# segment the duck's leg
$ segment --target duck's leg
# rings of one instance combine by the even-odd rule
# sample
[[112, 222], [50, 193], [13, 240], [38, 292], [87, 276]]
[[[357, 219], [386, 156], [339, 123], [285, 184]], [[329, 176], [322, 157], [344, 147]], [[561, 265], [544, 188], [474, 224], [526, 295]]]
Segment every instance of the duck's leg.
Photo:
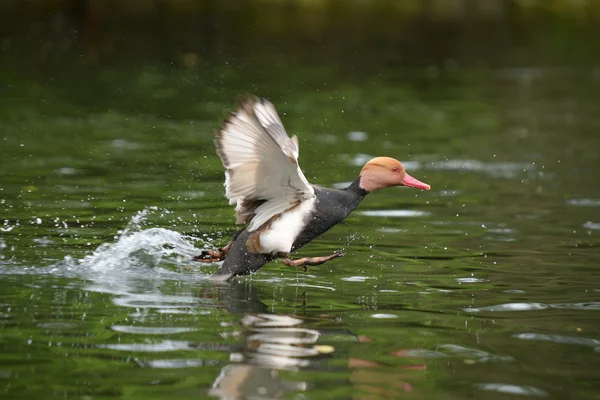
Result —
[[295, 260], [292, 260], [289, 258], [290, 254], [288, 253], [278, 253], [278, 257], [282, 258], [283, 264], [287, 266], [298, 267], [302, 267], [304, 271], [308, 271], [308, 266], [320, 265], [332, 259], [344, 256], [344, 253], [335, 253], [331, 255], [327, 256], [313, 257], [307, 257]]
[[211, 250], [204, 250], [200, 255], [196, 256], [192, 259], [193, 261], [209, 263], [223, 261], [227, 256], [235, 241], [244, 229], [241, 229], [234, 234], [231, 240], [225, 247], [219, 248], [215, 251]]
[[218, 248], [216, 251], [212, 250], [204, 250], [200, 255], [193, 257], [193, 261], [208, 263], [210, 263], [224, 260], [227, 256], [235, 240], [231, 240], [226, 246], [222, 248]]

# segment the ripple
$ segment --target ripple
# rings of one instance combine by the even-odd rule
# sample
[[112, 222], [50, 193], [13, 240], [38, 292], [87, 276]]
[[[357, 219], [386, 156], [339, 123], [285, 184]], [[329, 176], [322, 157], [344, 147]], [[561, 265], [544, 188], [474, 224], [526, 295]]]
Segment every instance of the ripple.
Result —
[[576, 206], [585, 207], [599, 207], [600, 205], [600, 199], [586, 198], [582, 198], [578, 199], [571, 199], [567, 201], [567, 204]]
[[69, 330], [78, 328], [79, 326], [78, 324], [71, 322], [48, 322], [46, 323], [40, 323], [40, 324], [36, 326], [41, 329], [58, 330]]
[[220, 365], [222, 362], [215, 360], [193, 359], [176, 359], [154, 360], [144, 360], [144, 361], [135, 359], [140, 367], [163, 369], [187, 368], [194, 367], [207, 366], [211, 366]]
[[317, 136], [317, 140], [324, 143], [332, 144], [337, 142], [338, 140], [337, 136], [327, 133], [323, 133]]
[[427, 216], [431, 214], [429, 212], [414, 210], [368, 210], [364, 211], [360, 211], [359, 214], [367, 216], [376, 217], [416, 217]]
[[486, 163], [475, 160], [450, 160], [446, 161], [434, 162], [426, 166], [429, 168], [437, 170], [456, 171], [468, 171], [483, 172], [495, 177], [511, 178], [522, 172], [528, 172], [535, 169], [534, 165], [529, 163], [515, 163], [511, 162], [497, 163]]
[[587, 310], [600, 310], [600, 302], [588, 302], [584, 303], [564, 303], [552, 305], [550, 306], [554, 308], [564, 309]]
[[382, 227], [378, 228], [378, 231], [386, 233], [393, 233], [408, 232], [408, 230], [407, 229], [403, 229], [387, 227]]
[[304, 322], [303, 320], [284, 315], [270, 314], [260, 314], [256, 315], [247, 315], [243, 317], [242, 322], [244, 326], [250, 326], [258, 328], [273, 327], [290, 327], [298, 325]]
[[549, 305], [540, 303], [509, 303], [505, 304], [502, 304], [484, 307], [478, 308], [464, 308], [463, 310], [467, 312], [474, 312], [491, 311], [495, 312], [518, 311], [522, 311], [539, 310], [551, 308]]
[[179, 341], [165, 340], [160, 342], [148, 344], [133, 343], [125, 344], [121, 343], [117, 344], [108, 344], [100, 345], [97, 347], [121, 351], [144, 352], [165, 352], [172, 351], [191, 350], [193, 349], [189, 341]]
[[205, 315], [209, 313], [210, 313], [210, 311], [204, 310], [201, 311], [196, 308], [192, 308], [176, 309], [170, 308], [162, 309], [164, 308], [159, 308], [154, 310], [156, 313], [163, 314], [168, 314], [191, 315]]
[[393, 319], [398, 318], [398, 316], [393, 314], [387, 314], [380, 313], [376, 314], [372, 314], [371, 316], [372, 318], [381, 319]]
[[513, 339], [514, 338], [525, 340], [549, 341], [557, 343], [566, 344], [573, 344], [587, 346], [596, 348], [596, 347], [600, 346], [600, 340], [596, 339], [588, 338], [576, 337], [572, 337], [560, 335], [541, 334], [535, 333], [521, 333], [512, 335]]
[[112, 147], [124, 150], [136, 150], [141, 148], [142, 147], [139, 143], [125, 140], [123, 139], [115, 139], [110, 143]]
[[340, 279], [343, 281], [354, 282], [365, 282], [366, 280], [373, 279], [372, 277], [364, 276], [354, 276], [350, 277], [346, 277]]
[[336, 289], [332, 287], [328, 286], [310, 284], [306, 283], [296, 282], [298, 283], [288, 283], [287, 286], [296, 287], [303, 287], [319, 289], [327, 289], [325, 290], [335, 291]]
[[362, 166], [374, 157], [370, 155], [362, 153], [359, 153], [350, 161], [351, 165], [358, 166]]
[[413, 357], [430, 358], [443, 358], [452, 357], [465, 359], [477, 363], [500, 362], [511, 362], [515, 360], [513, 357], [504, 355], [498, 355], [481, 350], [453, 344], [442, 344], [437, 346], [436, 350], [418, 349], [409, 351], [409, 355]]
[[548, 393], [545, 391], [532, 386], [522, 385], [517, 385], [501, 383], [482, 383], [480, 384], [474, 384], [475, 387], [481, 390], [492, 391], [507, 394], [519, 395], [532, 396], [536, 396], [541, 397], [548, 396]]
[[348, 139], [351, 141], [356, 142], [360, 142], [365, 141], [368, 139], [368, 135], [366, 132], [358, 131], [352, 131], [347, 134]]
[[170, 334], [175, 334], [189, 332], [193, 332], [198, 330], [197, 328], [179, 327], [156, 327], [134, 326], [119, 325], [115, 325], [110, 328], [117, 332], [137, 334], [163, 335]]
[[55, 242], [47, 238], [49, 237], [45, 236], [44, 236], [40, 238], [33, 238], [32, 241], [38, 245], [36, 246], [43, 247], [47, 247]]
[[588, 302], [586, 303], [563, 303], [555, 304], [533, 303], [509, 303], [477, 308], [464, 308], [463, 310], [467, 312], [477, 312], [488, 311], [497, 312], [520, 311], [527, 311], [547, 309], [562, 309], [585, 310], [591, 310], [595, 311], [600, 310], [600, 302]]
[[499, 237], [489, 236], [485, 236], [484, 239], [493, 241], [502, 242], [512, 242], [517, 241], [517, 239], [508, 237]]
[[204, 197], [206, 193], [205, 191], [201, 191], [197, 190], [198, 191], [186, 191], [181, 193], [182, 196], [188, 198], [197, 198]]
[[485, 351], [464, 346], [457, 345], [451, 344], [444, 344], [439, 346], [438, 345], [438, 349], [448, 355], [455, 357], [459, 357], [467, 359], [474, 360], [479, 363], [496, 362], [507, 362], [514, 361], [513, 357], [509, 356], [493, 354]]
[[583, 224], [583, 227], [587, 229], [596, 230], [600, 230], [600, 223], [596, 222], [588, 221], [587, 222]]
[[200, 300], [191, 296], [173, 295], [165, 295], [161, 293], [147, 293], [141, 294], [129, 293], [131, 294], [122, 295], [114, 298], [113, 301], [116, 305], [120, 306], [137, 308], [138, 307], [167, 309], [188, 308], [192, 305], [198, 304]]
[[77, 169], [69, 167], [61, 167], [55, 171], [56, 174], [61, 175], [75, 175], [79, 172]]
[[487, 280], [479, 278], [471, 277], [467, 277], [469, 278], [456, 278], [456, 281], [460, 283], [477, 283], [486, 282]]
[[507, 234], [513, 234], [517, 232], [513, 229], [507, 228], [488, 228], [487, 231], [492, 233]]

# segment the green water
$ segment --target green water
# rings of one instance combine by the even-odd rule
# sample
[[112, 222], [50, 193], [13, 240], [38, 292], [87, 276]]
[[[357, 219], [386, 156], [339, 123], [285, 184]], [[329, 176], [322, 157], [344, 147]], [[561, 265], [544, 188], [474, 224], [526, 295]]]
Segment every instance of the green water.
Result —
[[[575, 399], [600, 398], [600, 188], [598, 184], [600, 137], [600, 75], [593, 61], [569, 58], [561, 45], [542, 51], [560, 61], [551, 63], [508, 46], [497, 50], [530, 62], [516, 65], [482, 65], [472, 57], [446, 59], [443, 48], [426, 48], [441, 59], [409, 65], [390, 60], [387, 49], [371, 48], [348, 59], [315, 47], [312, 60], [301, 45], [278, 55], [254, 57], [249, 50], [203, 55], [199, 64], [189, 68], [164, 61], [164, 42], [137, 60], [128, 53], [96, 62], [82, 61], [78, 47], [52, 57], [27, 50], [31, 38], [16, 34], [5, 51], [0, 76], [0, 387], [1, 398], [202, 398], [389, 399], [393, 398], [460, 399], [536, 398]], [[274, 261], [254, 275], [227, 285], [214, 285], [204, 278], [219, 266], [195, 264], [189, 260], [203, 249], [224, 245], [235, 230], [233, 210], [224, 198], [222, 166], [213, 149], [212, 134], [239, 93], [263, 95], [274, 102], [289, 133], [300, 135], [300, 163], [310, 183], [339, 186], [354, 179], [365, 161], [380, 154], [402, 159], [409, 174], [433, 186], [430, 192], [395, 187], [370, 195], [349, 218], [294, 256], [323, 256], [342, 249], [346, 256], [302, 273]], [[597, 42], [582, 35], [575, 51], [594, 59]], [[534, 30], [536, 36], [558, 34], [556, 28]]]

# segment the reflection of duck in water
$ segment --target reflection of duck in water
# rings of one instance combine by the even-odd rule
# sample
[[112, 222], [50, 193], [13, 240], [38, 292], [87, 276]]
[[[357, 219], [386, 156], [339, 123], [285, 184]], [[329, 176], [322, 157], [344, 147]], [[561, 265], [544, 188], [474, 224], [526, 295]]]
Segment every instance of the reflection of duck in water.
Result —
[[299, 147], [297, 137], [289, 138], [273, 105], [268, 101], [252, 97], [242, 102], [236, 113], [232, 113], [222, 129], [217, 132], [215, 140], [218, 154], [226, 170], [226, 196], [232, 204], [236, 204], [237, 223], [247, 223], [245, 228], [238, 232], [227, 246], [217, 251], [206, 251], [193, 259], [204, 262], [225, 261], [214, 276], [215, 280], [230, 280], [233, 276], [253, 273], [272, 260], [282, 258], [285, 265], [298, 266], [318, 265], [343, 254], [335, 253], [328, 256], [304, 258], [297, 260], [290, 260], [290, 252], [301, 247], [343, 220], [360, 202], [369, 193], [386, 187], [405, 186], [429, 190], [430, 186], [408, 175], [399, 161], [388, 157], [375, 158], [366, 163], [360, 174], [350, 186], [342, 190], [311, 185], [306, 179], [298, 164]]
[[306, 390], [309, 386], [308, 382], [287, 380], [281, 376], [281, 371], [296, 371], [310, 366], [315, 367], [323, 357], [333, 351], [333, 347], [317, 344], [322, 335], [335, 334], [351, 335], [351, 333], [334, 330], [324, 332], [302, 326], [306, 322], [294, 316], [272, 314], [268, 313], [266, 305], [261, 301], [254, 287], [243, 282], [221, 287], [219, 297], [224, 297], [227, 310], [231, 313], [241, 317], [241, 329], [226, 335], [235, 337], [241, 342], [241, 346], [234, 346], [230, 358], [231, 363], [222, 368], [211, 389], [209, 394], [226, 399], [259, 398], [282, 398], [286, 393]]
[[[365, 336], [359, 336], [346, 329], [337, 329], [334, 315], [320, 313], [306, 320], [300, 316], [269, 313], [268, 308], [261, 300], [255, 286], [243, 281], [219, 287], [219, 295], [229, 313], [240, 316], [240, 324], [236, 330], [222, 335], [237, 338], [238, 344], [230, 347], [230, 363], [222, 368], [209, 391], [211, 395], [226, 399], [265, 399], [290, 398], [291, 393], [317, 389], [317, 395], [324, 385], [340, 385], [340, 376], [345, 376], [353, 399], [384, 399], [401, 397], [405, 392], [413, 391], [412, 380], [424, 378], [422, 374], [415, 375], [408, 371], [417, 368], [420, 372], [425, 365], [395, 365], [354, 357], [355, 352], [365, 356], [365, 350], [360, 348], [362, 342], [367, 346], [375, 340]], [[401, 351], [390, 355], [405, 358], [411, 358], [409, 351]], [[316, 325], [327, 325], [325, 329], [311, 329]], [[303, 305], [308, 300], [305, 293], [301, 296]], [[285, 372], [303, 372], [308, 374], [290, 374]], [[323, 378], [324, 374], [331, 374], [329, 380]], [[321, 378], [317, 379], [311, 373], [317, 373]], [[376, 358], [380, 355], [368, 353]]]
[[257, 396], [261, 398], [279, 398], [285, 393], [306, 390], [308, 386], [307, 382], [286, 380], [280, 377], [280, 371], [296, 371], [301, 367], [309, 366], [313, 357], [319, 355], [319, 347], [314, 345], [321, 334], [316, 330], [299, 327], [304, 321], [296, 318], [281, 315], [269, 314], [244, 315], [242, 322], [247, 333], [245, 339], [245, 347], [243, 352], [232, 353], [230, 357], [232, 363], [223, 368], [220, 374], [214, 383], [210, 394], [230, 399]]

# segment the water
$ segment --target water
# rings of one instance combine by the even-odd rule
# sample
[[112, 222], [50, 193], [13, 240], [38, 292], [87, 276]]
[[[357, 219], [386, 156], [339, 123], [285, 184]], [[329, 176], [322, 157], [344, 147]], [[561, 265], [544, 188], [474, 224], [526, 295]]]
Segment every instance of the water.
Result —
[[[117, 62], [79, 63], [77, 48], [43, 61], [14, 44], [30, 43], [18, 34], [4, 47], [8, 62], [2, 66], [0, 120], [0, 393], [7, 399], [55, 397], [377, 399], [404, 398], [468, 399], [535, 398], [570, 399], [598, 398], [600, 339], [600, 187], [598, 182], [600, 137], [600, 77], [596, 66], [555, 55], [566, 66], [539, 65], [533, 56], [527, 69], [496, 65], [482, 67], [459, 58], [440, 67], [392, 65], [379, 48], [370, 49], [369, 63], [349, 65], [342, 59], [294, 61], [298, 47], [274, 58], [287, 67], [268, 67], [273, 59], [243, 55], [209, 55], [195, 68], [167, 65], [159, 43], [153, 61], [116, 55]], [[203, 250], [224, 245], [235, 230], [233, 211], [223, 196], [223, 172], [212, 143], [212, 132], [239, 92], [268, 96], [278, 108], [289, 133], [299, 134], [301, 166], [310, 182], [338, 187], [353, 180], [365, 160], [384, 154], [402, 160], [411, 175], [433, 186], [429, 193], [398, 187], [370, 195], [348, 219], [294, 256], [319, 256], [342, 250], [346, 256], [302, 272], [273, 261], [254, 275], [229, 284], [213, 284], [205, 278], [219, 266], [193, 263], [189, 259]], [[513, 54], [511, 46], [499, 48], [498, 53]], [[442, 50], [428, 46], [427, 52], [442, 54]], [[582, 48], [594, 48], [581, 37]]]

